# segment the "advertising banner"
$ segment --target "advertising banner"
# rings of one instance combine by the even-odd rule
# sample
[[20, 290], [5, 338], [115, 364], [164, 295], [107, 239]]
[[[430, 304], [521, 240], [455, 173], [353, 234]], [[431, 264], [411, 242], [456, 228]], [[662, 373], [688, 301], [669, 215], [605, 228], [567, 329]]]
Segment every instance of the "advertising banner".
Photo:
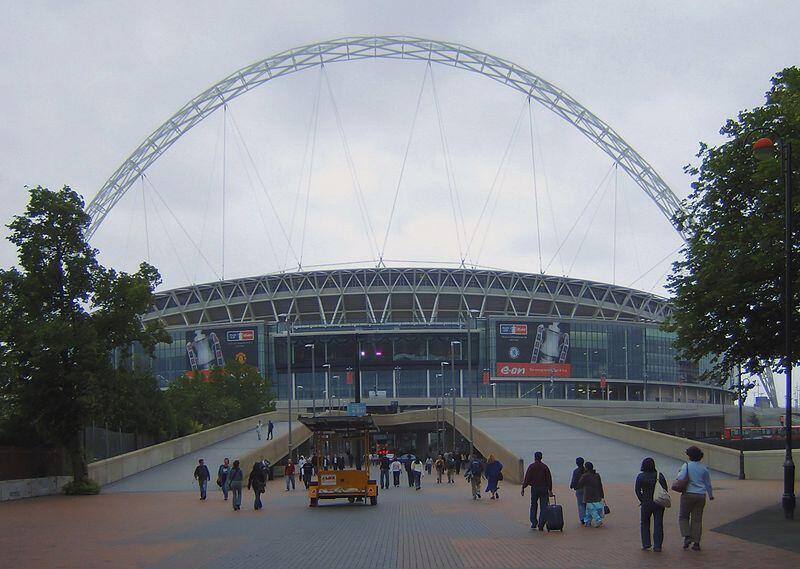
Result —
[[556, 321], [547, 322], [539, 321], [521, 321], [519, 322], [498, 322], [495, 329], [496, 347], [496, 362], [495, 375], [500, 378], [555, 377], [571, 377], [569, 324]]
[[258, 356], [258, 332], [256, 326], [239, 326], [228, 328], [197, 328], [187, 332], [185, 336], [187, 360], [187, 370], [204, 372], [215, 366], [224, 366], [227, 361], [236, 361], [243, 364], [259, 367]]

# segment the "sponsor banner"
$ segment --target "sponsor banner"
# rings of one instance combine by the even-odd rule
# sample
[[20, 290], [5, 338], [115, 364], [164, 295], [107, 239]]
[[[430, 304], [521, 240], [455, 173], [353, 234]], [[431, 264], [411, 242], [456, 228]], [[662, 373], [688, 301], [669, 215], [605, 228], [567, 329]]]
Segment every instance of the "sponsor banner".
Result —
[[346, 374], [346, 384], [351, 386], [354, 382], [354, 372], [352, 371], [347, 371]]
[[484, 385], [486, 385], [490, 383], [490, 373], [488, 370], [484, 370], [482, 380]]
[[256, 326], [238, 326], [227, 328], [196, 328], [186, 332], [185, 336], [186, 348], [186, 369], [195, 372], [206, 372], [214, 367], [223, 367], [226, 362], [233, 361], [259, 368], [258, 347], [258, 335]]
[[496, 350], [495, 355], [496, 377], [571, 377], [570, 352], [570, 327], [568, 323], [557, 321], [519, 321], [517, 322], [497, 322], [495, 330]]
[[500, 378], [535, 377], [571, 377], [571, 364], [545, 363], [510, 363], [498, 362], [496, 365], [496, 376]]

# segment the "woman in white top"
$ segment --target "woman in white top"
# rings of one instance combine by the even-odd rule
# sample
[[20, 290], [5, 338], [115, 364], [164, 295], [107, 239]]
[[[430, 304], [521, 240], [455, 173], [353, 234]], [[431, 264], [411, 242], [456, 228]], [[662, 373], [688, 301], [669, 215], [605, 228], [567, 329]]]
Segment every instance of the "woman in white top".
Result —
[[402, 465], [398, 459], [394, 458], [393, 462], [391, 463], [390, 468], [393, 478], [393, 485], [395, 488], [400, 486], [400, 477], [402, 469]]
[[421, 479], [423, 472], [424, 466], [418, 457], [412, 462], [411, 468], [413, 473], [414, 479], [415, 489], [420, 491], [421, 485]]
[[693, 550], [700, 550], [700, 543], [702, 532], [702, 522], [703, 512], [706, 502], [706, 493], [709, 500], [714, 500], [713, 492], [710, 475], [707, 466], [700, 462], [704, 455], [702, 451], [696, 446], [691, 446], [685, 451], [689, 459], [681, 468], [676, 479], [681, 480], [688, 478], [688, 483], [686, 489], [681, 495], [679, 513], [679, 524], [681, 533], [684, 538], [683, 548], [687, 550], [691, 544]]

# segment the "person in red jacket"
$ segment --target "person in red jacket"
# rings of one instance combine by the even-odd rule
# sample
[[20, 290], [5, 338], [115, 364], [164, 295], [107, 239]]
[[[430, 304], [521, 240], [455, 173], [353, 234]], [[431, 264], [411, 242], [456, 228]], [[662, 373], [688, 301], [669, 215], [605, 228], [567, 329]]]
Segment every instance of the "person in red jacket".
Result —
[[284, 475], [286, 487], [286, 491], [290, 491], [290, 484], [291, 486], [291, 490], [295, 490], [295, 466], [291, 459], [288, 461], [284, 471]]
[[524, 496], [525, 488], [531, 486], [531, 492], [530, 519], [532, 529], [538, 527], [539, 531], [544, 531], [545, 523], [545, 512], [549, 502], [549, 498], [552, 494], [552, 478], [550, 470], [548, 466], [542, 462], [543, 454], [538, 450], [534, 455], [534, 462], [528, 466], [522, 486], [521, 495]]

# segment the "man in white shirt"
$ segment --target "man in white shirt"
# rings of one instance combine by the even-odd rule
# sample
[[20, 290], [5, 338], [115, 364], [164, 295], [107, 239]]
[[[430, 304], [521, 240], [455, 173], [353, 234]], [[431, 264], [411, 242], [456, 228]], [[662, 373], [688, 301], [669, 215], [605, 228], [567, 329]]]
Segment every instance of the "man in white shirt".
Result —
[[390, 467], [393, 477], [393, 484], [395, 488], [400, 487], [400, 477], [403, 467], [399, 460], [395, 458]]

